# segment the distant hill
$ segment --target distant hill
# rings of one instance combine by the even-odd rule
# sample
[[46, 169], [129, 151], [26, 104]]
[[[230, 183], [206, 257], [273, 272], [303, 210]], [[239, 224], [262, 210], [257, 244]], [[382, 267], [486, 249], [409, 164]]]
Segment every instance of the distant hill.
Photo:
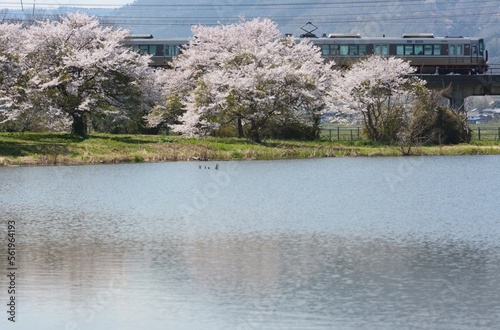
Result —
[[41, 19], [45, 19], [48, 17], [52, 17], [55, 15], [59, 15], [64, 14], [70, 12], [84, 12], [90, 15], [104, 18], [109, 16], [113, 11], [112, 9], [100, 8], [92, 8], [70, 7], [65, 7], [59, 7], [56, 9], [48, 9], [40, 8], [36, 9], [34, 13], [31, 8], [24, 11], [20, 9], [0, 9], [0, 21], [29, 20], [34, 18], [37, 20]]
[[[182, 1], [178, 0], [137, 0], [131, 4], [115, 9], [85, 9], [69, 7], [61, 7], [55, 12], [83, 11], [119, 26], [129, 29], [136, 34], [153, 34], [156, 38], [167, 37], [191, 37], [190, 26], [194, 24], [224, 24], [238, 22], [240, 16], [250, 19], [257, 17], [267, 17], [278, 23], [280, 32], [298, 35], [305, 32], [300, 28], [309, 21], [319, 28], [314, 32], [318, 35], [333, 33], [358, 33], [364, 36], [399, 36], [405, 33], [433, 33], [437, 36], [473, 36], [485, 38], [487, 48], [490, 54], [490, 63], [500, 63], [500, 4], [498, 0], [396, 0], [378, 1], [356, 0], [301, 0], [290, 2], [283, 0], [221, 0], [210, 2], [203, 0]], [[17, 10], [17, 15], [24, 14]]]

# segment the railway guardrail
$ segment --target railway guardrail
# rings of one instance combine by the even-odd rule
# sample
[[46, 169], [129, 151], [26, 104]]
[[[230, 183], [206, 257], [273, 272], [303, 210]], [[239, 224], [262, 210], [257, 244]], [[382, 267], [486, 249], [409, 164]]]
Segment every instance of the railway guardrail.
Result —
[[488, 72], [487, 70], [486, 75], [500, 75], [500, 64], [492, 63], [494, 64], [488, 64]]

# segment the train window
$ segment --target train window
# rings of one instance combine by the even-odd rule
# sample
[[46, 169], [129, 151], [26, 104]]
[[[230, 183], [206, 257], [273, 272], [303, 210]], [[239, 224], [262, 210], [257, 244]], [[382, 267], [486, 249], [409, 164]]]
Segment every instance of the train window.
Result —
[[479, 51], [480, 55], [484, 55], [485, 46], [484, 45], [484, 40], [480, 39], [482, 40], [479, 40]]
[[434, 45], [434, 55], [441, 55], [441, 45]]
[[405, 45], [405, 55], [414, 55], [413, 45]]
[[139, 48], [141, 53], [145, 55], [148, 54], [149, 54], [149, 45], [140, 45]]
[[327, 56], [330, 55], [330, 49], [329, 45], [322, 45], [322, 54], [323, 56]]
[[339, 46], [337, 45], [322, 45], [322, 53], [324, 56], [333, 55], [338, 55], [339, 53]]
[[456, 50], [456, 54], [460, 56], [463, 55], [463, 46], [461, 45], [457, 45]]
[[359, 45], [359, 55], [363, 56], [367, 54], [367, 49], [366, 45]]
[[358, 46], [356, 45], [349, 45], [349, 55], [358, 55]]
[[347, 54], [348, 56], [349, 47], [348, 45], [340, 45], [340, 55], [346, 56]]
[[166, 53], [165, 51], [166, 56], [175, 56], [179, 55], [179, 47], [176, 45], [166, 45], [165, 47]]
[[433, 53], [433, 46], [431, 45], [425, 45], [424, 48], [424, 55], [432, 55]]
[[134, 49], [139, 51], [141, 54], [146, 55], [157, 55], [157, 49], [156, 45], [140, 45], [138, 46], [134, 46]]
[[414, 48], [414, 54], [417, 55], [422, 55], [424, 54], [423, 49], [423, 45], [415, 45]]
[[388, 55], [388, 45], [375, 45], [374, 49], [374, 53], [377, 55], [384, 55], [384, 56]]
[[449, 48], [449, 55], [451, 56], [456, 55], [455, 48], [456, 50], [456, 46], [454, 45], [450, 45]]
[[382, 45], [382, 55], [388, 55], [388, 45]]
[[397, 55], [404, 55], [404, 50], [405, 46], [403, 45], [397, 45], [396, 54]]
[[477, 47], [478, 46], [474, 45], [472, 47], [472, 55], [477, 55]]

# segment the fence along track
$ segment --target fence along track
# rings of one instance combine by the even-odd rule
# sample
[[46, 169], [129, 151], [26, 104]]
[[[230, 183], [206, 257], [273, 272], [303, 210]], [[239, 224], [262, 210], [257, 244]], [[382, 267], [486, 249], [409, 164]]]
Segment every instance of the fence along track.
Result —
[[[320, 137], [325, 140], [334, 141], [353, 141], [364, 140], [361, 127], [342, 127], [338, 127], [322, 128], [321, 130]], [[472, 136], [472, 140], [495, 141], [500, 141], [500, 127], [483, 127], [479, 126], [471, 125], [471, 128], [473, 132]]]

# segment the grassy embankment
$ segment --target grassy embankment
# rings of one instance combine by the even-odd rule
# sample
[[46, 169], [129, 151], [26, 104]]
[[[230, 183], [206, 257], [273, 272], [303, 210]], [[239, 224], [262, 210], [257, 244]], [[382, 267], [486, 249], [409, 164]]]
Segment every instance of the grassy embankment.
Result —
[[[391, 146], [363, 141], [342, 141], [338, 142], [318, 141], [294, 141], [268, 140], [261, 144], [256, 144], [244, 139], [230, 138], [209, 138], [191, 139], [168, 136], [131, 135], [92, 134], [90, 138], [83, 139], [62, 133], [14, 133], [0, 132], [0, 165], [42, 165], [75, 164], [142, 162], [201, 160], [276, 159], [351, 156], [401, 156], [398, 146]], [[500, 154], [500, 141], [479, 141], [475, 143], [452, 146], [426, 146], [415, 148], [413, 153], [417, 155], [459, 155]]]

